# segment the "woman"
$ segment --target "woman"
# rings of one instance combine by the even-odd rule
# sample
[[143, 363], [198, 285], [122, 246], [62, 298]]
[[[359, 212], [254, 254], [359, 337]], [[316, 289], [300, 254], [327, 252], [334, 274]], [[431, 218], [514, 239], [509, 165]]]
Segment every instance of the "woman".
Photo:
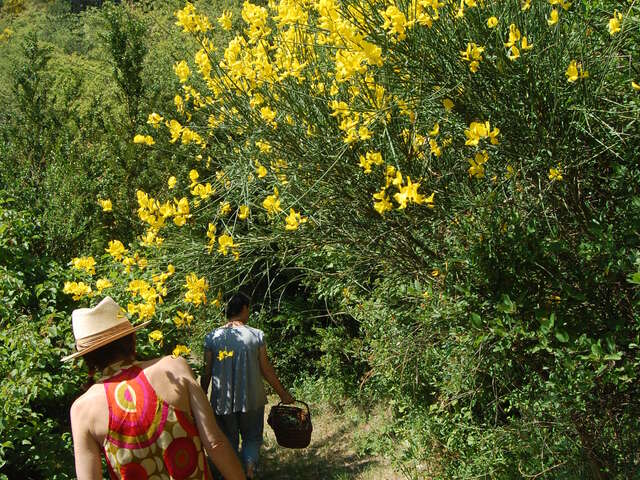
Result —
[[104, 453], [111, 478], [121, 480], [197, 479], [202, 480], [211, 478], [205, 457], [205, 452], [225, 478], [233, 480], [245, 479], [242, 466], [226, 438], [217, 425], [206, 396], [196, 381], [188, 364], [181, 358], [164, 357], [140, 362], [135, 360], [135, 331], [149, 323], [133, 328], [116, 302], [107, 296], [95, 307], [74, 310], [72, 314], [73, 329], [76, 340], [77, 353], [64, 358], [63, 362], [82, 355], [90, 369], [102, 370], [102, 380], [92, 386], [74, 402], [71, 408], [71, 417], [77, 480], [102, 480], [100, 452]]
[[[236, 293], [229, 301], [226, 308], [227, 324], [210, 332], [205, 338], [205, 354], [203, 372], [201, 378], [202, 389], [206, 392], [212, 379], [211, 403], [218, 423], [235, 449], [240, 455], [244, 464], [247, 478], [251, 479], [255, 477], [259, 458], [259, 452], [263, 439], [264, 407], [267, 402], [263, 382], [263, 378], [271, 385], [284, 403], [292, 403], [296, 401], [282, 385], [267, 355], [263, 332], [246, 324], [249, 318], [249, 298], [241, 293]], [[238, 449], [241, 437], [242, 448]]]

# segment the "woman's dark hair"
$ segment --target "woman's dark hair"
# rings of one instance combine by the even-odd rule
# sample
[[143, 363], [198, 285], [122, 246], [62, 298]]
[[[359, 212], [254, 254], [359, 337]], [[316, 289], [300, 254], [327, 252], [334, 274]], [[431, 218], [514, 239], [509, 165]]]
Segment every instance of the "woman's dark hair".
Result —
[[248, 296], [242, 292], [238, 292], [231, 297], [228, 301], [225, 314], [228, 319], [232, 318], [242, 312], [244, 306], [250, 306], [250, 300]]
[[86, 353], [83, 357], [90, 371], [95, 370], [102, 370], [113, 363], [117, 361], [132, 357], [135, 353], [135, 334], [131, 333], [91, 352]]

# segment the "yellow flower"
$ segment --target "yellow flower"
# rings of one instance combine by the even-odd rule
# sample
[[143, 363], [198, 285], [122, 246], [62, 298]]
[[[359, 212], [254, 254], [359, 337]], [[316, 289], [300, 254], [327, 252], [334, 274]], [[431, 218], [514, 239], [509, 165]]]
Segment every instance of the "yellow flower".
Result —
[[431, 131], [429, 131], [429, 136], [434, 137], [438, 135], [440, 131], [440, 128], [439, 123], [436, 123]]
[[432, 269], [431, 275], [434, 277], [436, 277], [440, 275], [440, 271], [438, 269], [434, 269], [433, 271]]
[[144, 135], [138, 134], [134, 136], [133, 142], [136, 144], [145, 144], [149, 146], [154, 145], [155, 143], [154, 138], [149, 135]]
[[231, 350], [232, 351], [227, 351], [226, 348], [223, 350], [218, 351], [218, 357], [217, 355], [218, 361], [222, 361], [226, 358], [230, 358], [233, 357], [234, 352]]
[[521, 11], [526, 11], [530, 9], [531, 5], [531, 0], [524, 0], [524, 2], [521, 8]]
[[112, 203], [110, 199], [106, 199], [102, 200], [103, 199], [98, 199], [98, 203], [102, 208], [104, 212], [111, 212], [112, 210]]
[[393, 209], [393, 206], [389, 200], [388, 196], [386, 193], [386, 188], [384, 187], [378, 192], [373, 194], [374, 201], [374, 208], [380, 215], [384, 215], [385, 212]]
[[154, 128], [158, 128], [159, 124], [163, 121], [163, 117], [160, 115], [154, 112], [155, 113], [150, 113], [148, 117], [147, 123], [152, 125]]
[[149, 341], [152, 343], [157, 342], [161, 345], [162, 345], [163, 341], [163, 333], [159, 330], [154, 330], [148, 334]]
[[622, 14], [615, 10], [613, 16], [609, 21], [608, 26], [609, 32], [612, 37], [614, 35], [621, 30], [621, 22], [623, 17]]
[[85, 271], [91, 275], [95, 274], [95, 267], [96, 263], [94, 258], [91, 256], [87, 257], [77, 257], [72, 259], [72, 264], [75, 269], [81, 270]]
[[250, 211], [249, 207], [246, 205], [241, 205], [238, 210], [238, 217], [240, 220], [244, 220], [248, 218]]
[[191, 353], [191, 349], [184, 345], [179, 344], [173, 349], [172, 354], [173, 358], [177, 358], [181, 355], [188, 355]]
[[257, 174], [258, 178], [262, 178], [266, 176], [267, 174], [268, 173], [266, 168], [258, 162], [256, 162], [256, 176]]
[[168, 187], [169, 189], [173, 189], [175, 186], [177, 182], [177, 180], [175, 176], [171, 176], [168, 180]]
[[465, 51], [460, 51], [461, 59], [464, 61], [470, 62], [469, 65], [470, 70], [474, 73], [479, 69], [479, 62], [483, 59], [482, 54], [484, 51], [484, 47], [478, 45], [472, 42], [468, 42], [467, 47]]
[[123, 256], [127, 251], [122, 243], [118, 240], [113, 240], [108, 242], [108, 248], [104, 250], [111, 255], [117, 261], [121, 260]]
[[639, 84], [632, 80], [631, 83], [632, 88], [636, 91], [640, 91], [640, 84]]
[[551, 12], [549, 18], [547, 18], [547, 22], [549, 26], [554, 25], [558, 22], [558, 10], [554, 8]]
[[506, 56], [510, 59], [509, 60], [513, 61], [520, 57], [520, 52], [517, 46], [513, 45], [509, 50]]
[[194, 316], [188, 313], [189, 312], [177, 311], [177, 315], [173, 320], [177, 328], [180, 328], [186, 325], [190, 326], [192, 321], [193, 321]]
[[561, 167], [559, 164], [556, 168], [550, 167], [548, 176], [551, 181], [559, 181], [563, 180], [562, 172]]
[[192, 303], [197, 306], [202, 303], [206, 304], [207, 301], [206, 296], [206, 292], [209, 288], [209, 285], [205, 277], [198, 278], [195, 273], [190, 273], [186, 278], [186, 282], [185, 286], [188, 290], [185, 294], [185, 302]]
[[174, 73], [178, 76], [180, 83], [186, 83], [190, 74], [190, 70], [186, 62], [183, 60], [173, 65]]
[[297, 230], [300, 224], [307, 222], [307, 217], [302, 217], [300, 213], [296, 212], [292, 207], [290, 213], [285, 219], [286, 224], [285, 229], [288, 230]]
[[589, 74], [587, 70], [583, 70], [581, 63], [577, 63], [576, 60], [571, 60], [571, 61], [565, 73], [568, 82], [572, 83], [578, 80], [578, 78], [588, 78]]
[[275, 192], [271, 195], [267, 196], [263, 202], [263, 207], [266, 209], [269, 216], [276, 214], [282, 210], [280, 206], [279, 193], [277, 187], [274, 187], [273, 191]]
[[83, 282], [65, 282], [63, 289], [63, 293], [72, 295], [73, 300], [80, 300], [84, 296], [90, 296], [92, 292], [91, 287]]
[[220, 204], [219, 208], [219, 212], [221, 216], [224, 216], [231, 212], [231, 206], [229, 202], [225, 201], [224, 201]]
[[108, 279], [102, 278], [98, 280], [97, 279], [96, 286], [97, 292], [100, 293], [105, 289], [109, 288], [113, 286], [111, 282]]
[[516, 42], [520, 40], [521, 36], [521, 32], [520, 31], [515, 24], [511, 23], [509, 27], [509, 35], [508, 42], [505, 43], [505, 47], [509, 48], [515, 45]]
[[236, 247], [231, 236], [225, 233], [219, 236], [218, 241], [219, 245], [218, 252], [224, 255], [228, 255], [228, 249], [232, 249]]
[[521, 42], [521, 48], [523, 51], [527, 51], [532, 49], [533, 48], [533, 44], [529, 44], [527, 40], [526, 36], [523, 36]]
[[232, 26], [232, 12], [228, 11], [224, 11], [222, 15], [217, 20], [220, 25], [223, 29], [223, 30], [227, 31], [231, 30]]
[[488, 18], [486, 23], [488, 28], [495, 28], [498, 24], [498, 19], [494, 16]]
[[176, 120], [172, 119], [171, 121], [166, 124], [170, 131], [171, 137], [170, 143], [175, 143], [181, 136], [183, 129], [182, 125]]
[[474, 158], [468, 160], [470, 164], [469, 170], [469, 174], [471, 177], [480, 178], [484, 177], [485, 171], [484, 165], [488, 160], [488, 154], [485, 149], [481, 152], [477, 152]]
[[454, 105], [453, 101], [451, 99], [447, 98], [445, 98], [442, 102], [444, 107], [446, 111], [450, 111], [453, 109]]

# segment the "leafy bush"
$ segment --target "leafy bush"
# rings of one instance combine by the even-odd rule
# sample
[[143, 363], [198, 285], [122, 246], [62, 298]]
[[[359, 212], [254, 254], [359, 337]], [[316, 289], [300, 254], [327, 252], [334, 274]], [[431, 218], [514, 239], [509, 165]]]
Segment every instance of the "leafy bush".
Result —
[[317, 328], [326, 372], [360, 388], [368, 397], [393, 400], [398, 433], [409, 442], [403, 456], [418, 478], [428, 458], [437, 458], [440, 477], [507, 477], [552, 475], [562, 478], [626, 478], [638, 469], [638, 434], [629, 428], [638, 412], [631, 399], [638, 394], [638, 290], [626, 277], [635, 272], [638, 253], [638, 138], [635, 123], [639, 110], [637, 75], [638, 7], [586, 2], [461, 3], [352, 1], [284, 2], [263, 7], [244, 2], [242, 13], [244, 25], [221, 52], [212, 48], [210, 31], [231, 26], [227, 15], [211, 21], [189, 4], [175, 13], [180, 26], [198, 42], [193, 56], [173, 65], [182, 87], [175, 99], [175, 110], [152, 112], [137, 141], [149, 144], [166, 137], [184, 161], [166, 187], [152, 193], [138, 192], [139, 217], [146, 226], [145, 240], [131, 248], [148, 248], [149, 265], [173, 262], [181, 268], [168, 283], [177, 307], [193, 309], [194, 288], [184, 278], [199, 279], [202, 288], [225, 293], [241, 287], [264, 292], [267, 299], [292, 282], [336, 311], [343, 324]]

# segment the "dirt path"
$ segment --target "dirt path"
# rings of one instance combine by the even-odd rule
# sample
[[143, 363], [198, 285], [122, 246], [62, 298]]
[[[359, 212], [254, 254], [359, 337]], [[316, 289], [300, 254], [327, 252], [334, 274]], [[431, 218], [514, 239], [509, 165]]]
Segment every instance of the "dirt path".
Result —
[[[404, 480], [402, 476], [394, 471], [387, 460], [378, 457], [358, 454], [355, 447], [358, 435], [361, 439], [371, 427], [354, 413], [354, 411], [336, 412], [327, 406], [320, 406], [311, 404], [313, 428], [311, 443], [306, 449], [297, 450], [280, 447], [277, 443], [272, 429], [265, 423], [265, 440], [262, 451], [260, 480], [303, 480], [307, 479], [320, 480]], [[264, 409], [266, 418], [272, 402]]]

